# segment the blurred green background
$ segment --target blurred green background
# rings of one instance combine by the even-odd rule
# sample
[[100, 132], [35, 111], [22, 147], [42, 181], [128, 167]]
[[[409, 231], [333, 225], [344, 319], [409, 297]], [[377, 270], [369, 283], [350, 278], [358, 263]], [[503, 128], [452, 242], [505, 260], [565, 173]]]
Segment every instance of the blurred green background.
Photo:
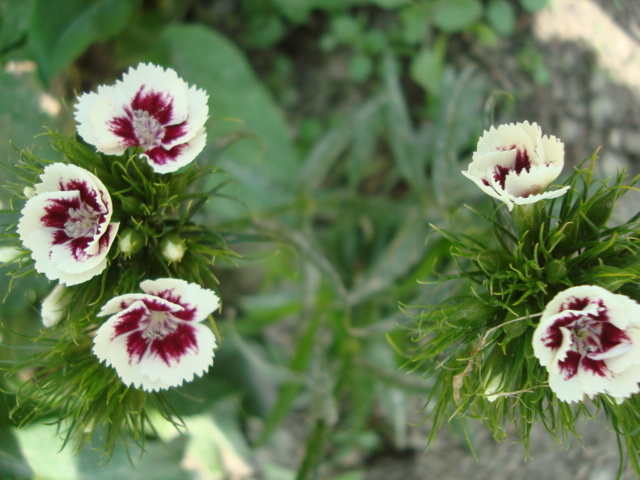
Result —
[[[73, 110], [75, 95], [115, 81], [127, 67], [148, 61], [174, 68], [186, 81], [209, 92], [208, 146], [197, 161], [210, 162], [226, 173], [225, 197], [210, 203], [203, 220], [221, 232], [243, 259], [215, 267], [223, 309], [217, 317], [222, 335], [214, 366], [206, 376], [167, 395], [189, 426], [183, 437], [158, 422], [159, 438], [150, 440], [146, 454], [118, 449], [110, 464], [100, 464], [100, 452], [87, 448], [74, 457], [70, 449], [62, 450], [50, 418], [18, 431], [8, 417], [20, 379], [2, 377], [0, 405], [0, 479], [232, 478], [364, 480], [369, 464], [379, 455], [401, 455], [409, 448], [410, 422], [420, 422], [430, 383], [402, 367], [410, 356], [411, 306], [437, 302], [449, 293], [448, 286], [419, 285], [447, 269], [448, 243], [429, 234], [429, 223], [446, 224], [462, 203], [482, 198], [460, 174], [485, 126], [490, 123], [494, 103], [510, 107], [471, 63], [456, 62], [455, 51], [472, 47], [488, 50], [518, 38], [523, 69], [536, 82], [546, 82], [544, 65], [528, 42], [527, 18], [546, 6], [542, 0], [0, 0], [0, 158], [16, 160], [16, 149], [33, 148], [39, 156], [55, 156], [37, 136], [46, 127], [74, 135]], [[39, 331], [38, 304], [51, 288], [45, 279], [19, 280], [0, 308], [0, 361], [4, 367], [31, 350], [28, 337]], [[0, 191], [3, 208], [10, 208], [9, 190]], [[6, 293], [9, 280], [4, 267], [0, 281]], [[3, 224], [15, 221], [15, 215], [4, 212]], [[11, 180], [3, 170], [2, 185]]]

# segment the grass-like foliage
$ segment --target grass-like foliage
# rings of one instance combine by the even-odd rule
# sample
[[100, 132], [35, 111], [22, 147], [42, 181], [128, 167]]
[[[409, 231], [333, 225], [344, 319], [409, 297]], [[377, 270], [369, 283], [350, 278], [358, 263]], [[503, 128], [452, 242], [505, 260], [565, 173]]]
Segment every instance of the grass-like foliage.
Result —
[[608, 395], [598, 394], [588, 401], [574, 405], [558, 400], [548, 385], [548, 373], [533, 353], [532, 336], [545, 305], [559, 292], [576, 285], [596, 285], [640, 301], [640, 240], [637, 236], [639, 215], [613, 226], [607, 224], [617, 201], [637, 183], [638, 177], [631, 179], [621, 172], [612, 184], [593, 180], [594, 154], [585, 168], [576, 168], [568, 180], [569, 190], [562, 198], [516, 207], [511, 215], [502, 203], [489, 216], [472, 209], [486, 225], [486, 235], [470, 236], [454, 231], [434, 228], [450, 242], [451, 254], [457, 261], [457, 272], [443, 280], [463, 282], [461, 293], [439, 304], [426, 306], [417, 320], [413, 336], [416, 346], [410, 368], [436, 379], [426, 405], [434, 427], [430, 440], [435, 437], [437, 429], [452, 419], [470, 417], [479, 419], [491, 429], [497, 439], [506, 439], [507, 424], [512, 424], [527, 450], [533, 422], [542, 422], [552, 437], [566, 441], [572, 434], [577, 436], [576, 423], [580, 417], [590, 418], [603, 409], [619, 439], [622, 469], [625, 457], [639, 474], [640, 437], [635, 434], [639, 420], [640, 398], [634, 395], [620, 403]]

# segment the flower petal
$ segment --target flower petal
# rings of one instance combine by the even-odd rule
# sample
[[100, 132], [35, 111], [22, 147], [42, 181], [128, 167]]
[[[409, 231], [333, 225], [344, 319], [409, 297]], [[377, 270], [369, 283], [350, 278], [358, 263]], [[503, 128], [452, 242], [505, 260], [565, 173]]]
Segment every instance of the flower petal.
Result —
[[164, 174], [173, 172], [192, 162], [195, 158], [205, 147], [207, 137], [205, 132], [202, 129], [191, 141], [177, 145], [168, 150], [163, 147], [157, 147], [139, 156], [145, 159], [155, 172]]
[[188, 317], [182, 316], [181, 319], [186, 321], [199, 322], [203, 321], [209, 315], [219, 307], [219, 299], [215, 293], [196, 284], [187, 282], [180, 279], [164, 278], [153, 280], [145, 280], [140, 285], [143, 291], [150, 295], [156, 296], [180, 305], [188, 312]]

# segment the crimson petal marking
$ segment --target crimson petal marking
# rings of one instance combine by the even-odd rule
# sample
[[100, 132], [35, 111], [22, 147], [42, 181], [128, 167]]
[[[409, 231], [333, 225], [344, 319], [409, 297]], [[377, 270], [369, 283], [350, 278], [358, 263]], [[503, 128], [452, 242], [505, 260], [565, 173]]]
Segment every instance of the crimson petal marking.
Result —
[[163, 166], [175, 162], [187, 144], [179, 144], [168, 150], [162, 147], [155, 147], [145, 152], [149, 159], [152, 163], [159, 166]]
[[559, 371], [562, 375], [564, 380], [568, 380], [573, 377], [577, 374], [582, 356], [581, 354], [572, 350], [569, 350], [566, 355], [565, 359], [558, 362]]
[[142, 85], [132, 101], [131, 106], [133, 110], [140, 110], [148, 112], [151, 115], [162, 125], [167, 125], [171, 119], [173, 114], [173, 98], [169, 94], [157, 92], [155, 91], [145, 92], [146, 85]]
[[609, 370], [604, 360], [598, 360], [591, 358], [588, 356], [584, 356], [581, 361], [581, 365], [585, 371], [590, 372], [596, 375], [606, 378], [610, 377]]
[[162, 140], [162, 145], [168, 145], [182, 137], [186, 135], [187, 131], [187, 122], [183, 122], [176, 125], [169, 125], [165, 127], [165, 134]]
[[114, 325], [114, 337], [120, 336], [139, 329], [142, 320], [149, 315], [149, 311], [143, 302], [136, 302], [137, 306], [134, 307], [120, 315]]
[[137, 357], [137, 363], [142, 362], [143, 357], [149, 348], [149, 343], [143, 336], [143, 331], [137, 330], [128, 335], [126, 339], [126, 343], [127, 353], [129, 356], [129, 362], [131, 365], [134, 361], [134, 357]]
[[121, 138], [121, 143], [123, 147], [133, 147], [139, 145], [139, 141], [136, 135], [132, 120], [133, 114], [127, 110], [126, 112], [126, 116], [115, 117], [108, 122], [109, 128], [113, 134]]
[[164, 361], [167, 366], [171, 366], [172, 363], [178, 363], [182, 357], [190, 351], [198, 351], [198, 343], [194, 328], [190, 324], [179, 322], [175, 331], [165, 336], [164, 338], [152, 340], [150, 347], [150, 354], [154, 354], [159, 356]]
[[98, 192], [88, 184], [86, 180], [72, 179], [66, 182], [60, 181], [60, 191], [76, 191], [79, 193], [80, 201], [84, 204], [89, 206], [96, 212], [106, 213], [107, 208], [105, 208], [104, 199], [101, 194], [100, 201], [98, 198]]
[[173, 313], [173, 315], [181, 320], [185, 321], [189, 321], [195, 319], [195, 314], [198, 308], [184, 301], [180, 295], [174, 294], [172, 289], [168, 289], [161, 292], [157, 293], [158, 296], [168, 301], [179, 305], [183, 307], [182, 311]]
[[43, 226], [51, 228], [64, 229], [70, 217], [69, 210], [73, 208], [76, 209], [80, 207], [80, 201], [78, 197], [66, 199], [64, 198], [55, 198], [49, 199], [47, 206], [45, 208], [45, 214], [39, 219]]

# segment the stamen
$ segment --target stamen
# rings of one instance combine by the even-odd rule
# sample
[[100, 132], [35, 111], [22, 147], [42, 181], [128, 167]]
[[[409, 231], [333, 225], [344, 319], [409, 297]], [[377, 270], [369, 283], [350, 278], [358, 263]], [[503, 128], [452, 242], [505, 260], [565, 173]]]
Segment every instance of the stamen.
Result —
[[163, 338], [177, 329], [177, 322], [174, 321], [170, 313], [164, 312], [153, 311], [149, 316], [142, 320], [141, 325], [143, 329], [142, 337], [146, 339], [154, 340]]
[[100, 221], [100, 214], [97, 214], [85, 204], [82, 204], [80, 208], [75, 209], [71, 207], [68, 211], [69, 218], [64, 226], [64, 230], [67, 236], [73, 238], [88, 237], [92, 237], [97, 234]]
[[164, 135], [164, 128], [158, 120], [148, 112], [144, 110], [133, 110], [133, 127], [135, 134], [139, 141], [141, 146], [147, 149], [160, 146]]

